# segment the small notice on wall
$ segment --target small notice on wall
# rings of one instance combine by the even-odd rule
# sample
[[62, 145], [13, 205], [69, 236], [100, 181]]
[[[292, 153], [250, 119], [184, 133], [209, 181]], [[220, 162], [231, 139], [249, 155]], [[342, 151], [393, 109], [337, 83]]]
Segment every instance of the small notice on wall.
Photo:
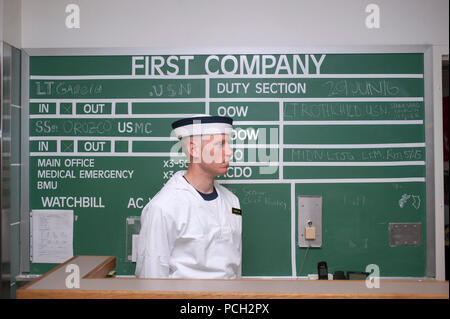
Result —
[[73, 210], [32, 210], [32, 263], [61, 263], [72, 257], [73, 257]]

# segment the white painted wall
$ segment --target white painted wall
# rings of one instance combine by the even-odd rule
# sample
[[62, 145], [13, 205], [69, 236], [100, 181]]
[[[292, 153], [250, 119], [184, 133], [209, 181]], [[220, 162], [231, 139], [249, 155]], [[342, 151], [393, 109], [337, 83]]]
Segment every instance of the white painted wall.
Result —
[[0, 41], [4, 41], [15, 47], [21, 48], [22, 43], [21, 34], [21, 21], [21, 4], [22, 0], [0, 0]]
[[[371, 45], [436, 44], [449, 44], [449, 0], [443, 0], [237, 0], [51, 0], [22, 0], [22, 44], [24, 48], [127, 47], [176, 48], [259, 47], [275, 47]], [[366, 15], [365, 8], [369, 3], [377, 3], [380, 8], [380, 29], [368, 29], [365, 24]], [[80, 10], [80, 29], [68, 29], [65, 25], [66, 14], [65, 7], [71, 3], [79, 4]]]

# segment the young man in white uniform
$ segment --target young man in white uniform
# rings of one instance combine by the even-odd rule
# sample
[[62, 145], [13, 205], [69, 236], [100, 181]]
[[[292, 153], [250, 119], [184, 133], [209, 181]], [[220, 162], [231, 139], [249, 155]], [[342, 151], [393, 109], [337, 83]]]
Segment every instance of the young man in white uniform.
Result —
[[239, 278], [241, 274], [241, 213], [239, 201], [235, 195], [215, 181], [214, 177], [226, 174], [232, 152], [229, 143], [232, 124], [232, 118], [215, 116], [201, 116], [179, 120], [172, 124], [176, 135], [182, 142], [184, 151], [189, 159], [188, 171], [178, 171], [143, 209], [141, 217], [141, 231], [139, 237], [136, 270], [136, 276], [144, 278]]

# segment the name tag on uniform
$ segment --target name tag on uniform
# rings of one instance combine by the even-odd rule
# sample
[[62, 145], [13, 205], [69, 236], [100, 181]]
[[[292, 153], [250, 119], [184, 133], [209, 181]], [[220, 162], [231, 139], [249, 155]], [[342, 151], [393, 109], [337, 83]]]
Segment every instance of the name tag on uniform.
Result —
[[233, 214], [237, 215], [242, 216], [242, 212], [241, 209], [236, 208], [232, 207], [232, 214]]

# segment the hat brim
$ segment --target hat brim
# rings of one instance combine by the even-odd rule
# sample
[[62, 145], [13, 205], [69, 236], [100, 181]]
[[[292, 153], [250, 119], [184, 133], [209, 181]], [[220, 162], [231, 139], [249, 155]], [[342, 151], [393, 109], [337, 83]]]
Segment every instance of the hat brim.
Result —
[[225, 123], [195, 123], [176, 128], [174, 131], [175, 134], [178, 139], [189, 136], [203, 135], [224, 134], [231, 135], [232, 125]]

